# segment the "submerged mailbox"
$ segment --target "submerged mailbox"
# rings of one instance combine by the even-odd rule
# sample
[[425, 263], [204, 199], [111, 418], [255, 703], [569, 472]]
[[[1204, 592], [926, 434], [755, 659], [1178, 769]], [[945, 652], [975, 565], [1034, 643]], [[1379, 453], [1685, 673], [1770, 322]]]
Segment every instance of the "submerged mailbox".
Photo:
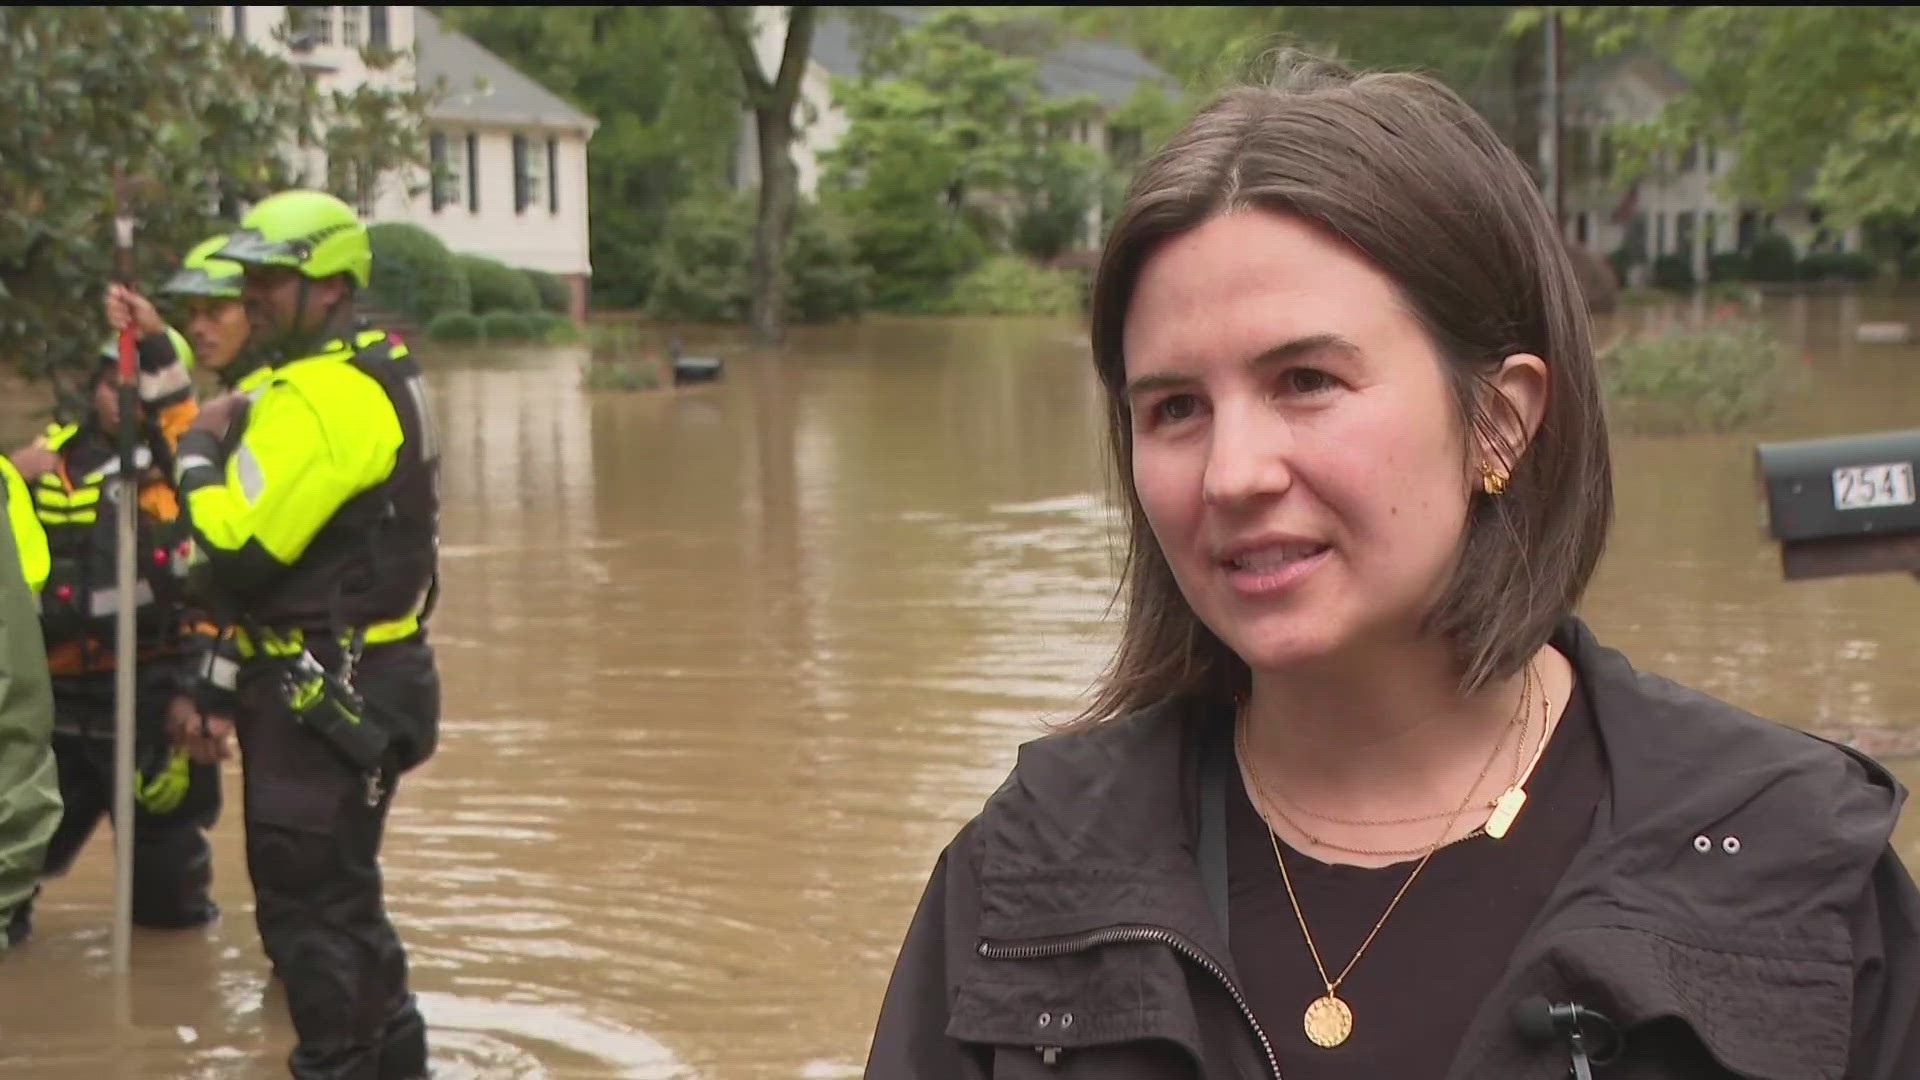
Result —
[[1783, 572], [1790, 579], [1895, 571], [1920, 571], [1920, 500], [1917, 496], [1916, 474], [1920, 474], [1920, 429], [1763, 445], [1757, 448], [1757, 466], [1765, 490], [1769, 531], [1781, 545]]

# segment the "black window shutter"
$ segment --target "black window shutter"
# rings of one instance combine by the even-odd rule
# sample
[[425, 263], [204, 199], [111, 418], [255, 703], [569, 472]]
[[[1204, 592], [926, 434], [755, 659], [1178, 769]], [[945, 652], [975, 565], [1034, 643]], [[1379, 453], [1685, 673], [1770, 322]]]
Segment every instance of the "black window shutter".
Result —
[[233, 36], [237, 39], [244, 38], [246, 33], [245, 6], [233, 5], [231, 9], [233, 14]]
[[432, 211], [438, 213], [448, 202], [447, 150], [445, 133], [431, 132], [429, 138], [429, 152], [432, 175], [430, 186]]
[[389, 37], [388, 6], [368, 6], [368, 43], [372, 48], [383, 49], [389, 48]]
[[546, 141], [548, 200], [550, 213], [557, 214], [559, 209], [557, 158], [558, 154], [558, 139], [549, 135]]
[[516, 214], [524, 213], [529, 201], [527, 167], [528, 169], [528, 141], [524, 135], [514, 134], [512, 141], [512, 158], [514, 178], [514, 204]]
[[479, 182], [480, 166], [477, 133], [469, 132], [466, 138], [467, 152], [466, 170], [468, 193], [468, 207], [471, 212], [479, 213]]

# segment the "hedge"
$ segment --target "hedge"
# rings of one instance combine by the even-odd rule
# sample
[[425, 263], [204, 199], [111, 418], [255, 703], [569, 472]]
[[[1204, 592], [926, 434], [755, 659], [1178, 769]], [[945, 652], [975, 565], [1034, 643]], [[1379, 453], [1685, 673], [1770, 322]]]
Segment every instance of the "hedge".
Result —
[[525, 272], [484, 256], [461, 254], [456, 257], [457, 264], [464, 271], [472, 299], [472, 311], [479, 316], [495, 311], [530, 312], [541, 310], [540, 294]]
[[471, 311], [472, 303], [468, 280], [458, 260], [435, 235], [420, 226], [404, 223], [378, 223], [369, 227], [368, 234], [373, 256], [371, 278], [367, 293], [374, 303], [393, 312], [424, 323], [442, 314]]
[[539, 299], [541, 309], [546, 312], [564, 314], [568, 313], [571, 305], [571, 290], [567, 282], [558, 275], [536, 270], [529, 269], [522, 271], [532, 284]]
[[513, 311], [495, 310], [478, 316], [483, 339], [488, 342], [519, 342], [531, 340], [535, 335], [535, 330], [528, 314]]
[[469, 342], [478, 339], [480, 332], [480, 319], [468, 312], [443, 312], [432, 319], [426, 326], [426, 333], [431, 340], [439, 342]]

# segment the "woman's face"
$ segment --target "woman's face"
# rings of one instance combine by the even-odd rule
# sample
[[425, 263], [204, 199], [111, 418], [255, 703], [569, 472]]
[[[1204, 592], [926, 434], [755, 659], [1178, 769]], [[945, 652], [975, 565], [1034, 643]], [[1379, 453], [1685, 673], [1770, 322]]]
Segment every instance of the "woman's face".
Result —
[[1125, 372], [1131, 413], [1133, 482], [1162, 552], [1192, 610], [1252, 668], [1269, 670], [1346, 653], [1357, 645], [1404, 642], [1413, 637], [1453, 569], [1474, 480], [1446, 372], [1420, 324], [1398, 299], [1390, 279], [1356, 253], [1298, 217], [1247, 209], [1218, 217], [1168, 242], [1148, 259], [1138, 279], [1124, 327]]

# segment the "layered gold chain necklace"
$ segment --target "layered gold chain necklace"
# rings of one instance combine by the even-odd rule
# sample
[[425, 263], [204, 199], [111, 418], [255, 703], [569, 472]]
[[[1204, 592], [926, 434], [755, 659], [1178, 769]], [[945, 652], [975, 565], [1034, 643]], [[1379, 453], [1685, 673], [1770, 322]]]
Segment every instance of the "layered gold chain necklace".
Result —
[[[1269, 837], [1287, 894], [1326, 992], [1308, 1005], [1302, 1023], [1310, 1041], [1324, 1048], [1336, 1047], [1351, 1036], [1354, 1020], [1352, 1009], [1337, 993], [1340, 986], [1358, 963], [1412, 884], [1431, 859], [1447, 843], [1446, 837], [1473, 802], [1473, 798], [1498, 758], [1505, 737], [1496, 740], [1491, 753], [1458, 807], [1446, 816], [1445, 825], [1432, 845], [1404, 853], [1422, 855], [1358, 949], [1337, 977], [1329, 977], [1298, 900], [1276, 833], [1269, 827]], [[1525, 800], [1524, 785], [1545, 747], [1550, 705], [1542, 688], [1542, 731], [1532, 764], [1516, 772], [1514, 781], [1492, 805], [1493, 815], [1487, 825], [1468, 836], [1484, 833], [1497, 839], [1504, 835]], [[1300, 828], [1269, 804], [1264, 794], [1266, 788], [1248, 750], [1244, 707], [1236, 719], [1236, 744], [1239, 757], [1248, 774], [1250, 792], [1265, 815], [1277, 816], [1318, 846], [1366, 854], [1395, 855], [1402, 852], [1356, 849], [1326, 843]], [[1535, 684], [1530, 663], [1525, 670], [1520, 703], [1508, 727], [1521, 724], [1522, 732], [1516, 744], [1516, 768], [1525, 739], [1525, 720]], [[1433, 820], [1432, 816], [1389, 822], [1356, 821], [1352, 824], [1394, 824]]]

